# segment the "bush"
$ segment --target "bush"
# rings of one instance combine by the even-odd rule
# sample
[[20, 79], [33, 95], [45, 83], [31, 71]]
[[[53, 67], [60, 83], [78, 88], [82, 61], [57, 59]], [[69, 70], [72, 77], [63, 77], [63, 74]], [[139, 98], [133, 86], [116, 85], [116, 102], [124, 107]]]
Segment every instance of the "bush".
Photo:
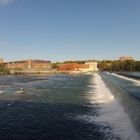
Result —
[[101, 71], [140, 71], [140, 61], [128, 60], [124, 61], [120, 61], [116, 60], [118, 61], [103, 61], [99, 62], [98, 67]]
[[5, 67], [2, 63], [0, 66], [0, 74], [10, 74], [10, 71], [6, 68]]

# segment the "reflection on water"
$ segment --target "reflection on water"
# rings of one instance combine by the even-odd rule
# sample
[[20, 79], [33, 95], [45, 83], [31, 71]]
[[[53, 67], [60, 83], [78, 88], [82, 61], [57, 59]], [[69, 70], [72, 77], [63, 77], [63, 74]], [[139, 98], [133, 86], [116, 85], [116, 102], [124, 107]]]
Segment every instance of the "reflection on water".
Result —
[[[96, 74], [85, 74], [81, 75], [30, 75], [8, 76], [0, 76], [0, 81], [0, 139], [5, 139], [9, 138], [14, 139], [38, 139], [65, 140], [105, 140], [111, 139], [116, 140], [124, 139], [137, 140], [139, 135], [136, 132], [131, 120], [123, 108], [124, 107], [126, 111], [125, 107], [130, 105], [127, 103], [121, 104], [120, 100], [122, 91], [113, 88], [115, 87], [111, 85], [111, 91], [107, 87], [100, 75]], [[139, 110], [133, 110], [133, 114], [134, 113]], [[25, 92], [19, 92], [23, 90]]]

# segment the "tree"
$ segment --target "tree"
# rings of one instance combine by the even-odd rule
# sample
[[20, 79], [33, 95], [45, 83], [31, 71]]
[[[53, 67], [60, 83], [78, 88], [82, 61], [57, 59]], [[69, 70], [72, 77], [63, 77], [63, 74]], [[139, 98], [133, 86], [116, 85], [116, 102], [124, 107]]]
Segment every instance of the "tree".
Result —
[[135, 69], [135, 61], [131, 60], [125, 60], [127, 61], [123, 61], [122, 64], [122, 70], [125, 71], [134, 71]]
[[7, 68], [6, 69], [4, 64], [0, 64], [0, 74], [10, 74], [10, 72]]
[[56, 63], [52, 63], [51, 66], [52, 69], [57, 69], [59, 64], [61, 63], [57, 62]]
[[98, 63], [98, 68], [102, 71], [110, 71], [111, 69], [112, 61], [102, 61]]
[[98, 68], [102, 71], [140, 71], [140, 61], [136, 61], [136, 63], [134, 60], [130, 60], [122, 61], [116, 60], [118, 61], [102, 61], [98, 63]]
[[140, 71], [140, 61], [136, 61], [135, 64], [135, 71]]

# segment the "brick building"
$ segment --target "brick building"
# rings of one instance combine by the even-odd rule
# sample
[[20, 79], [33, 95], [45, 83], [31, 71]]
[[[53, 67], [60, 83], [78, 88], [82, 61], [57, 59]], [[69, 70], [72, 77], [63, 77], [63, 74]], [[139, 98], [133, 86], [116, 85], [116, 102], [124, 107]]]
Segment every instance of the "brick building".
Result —
[[60, 64], [58, 67], [58, 70], [63, 72], [64, 71], [79, 71], [83, 72], [90, 71], [96, 71], [97, 69], [97, 62], [86, 62], [85, 64], [71, 63]]
[[4, 63], [6, 68], [13, 69], [38, 69], [36, 70], [47, 69], [49, 67], [51, 62], [50, 61], [38, 60], [25, 60], [23, 61], [16, 61], [8, 62]]

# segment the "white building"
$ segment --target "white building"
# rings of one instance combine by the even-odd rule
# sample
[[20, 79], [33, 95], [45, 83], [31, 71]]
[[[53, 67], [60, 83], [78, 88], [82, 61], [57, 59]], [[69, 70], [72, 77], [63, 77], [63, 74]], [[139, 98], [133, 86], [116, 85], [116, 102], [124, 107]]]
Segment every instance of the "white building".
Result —
[[97, 62], [93, 61], [88, 61], [90, 62], [85, 62], [86, 65], [89, 65], [89, 71], [97, 71], [98, 70], [97, 66]]

